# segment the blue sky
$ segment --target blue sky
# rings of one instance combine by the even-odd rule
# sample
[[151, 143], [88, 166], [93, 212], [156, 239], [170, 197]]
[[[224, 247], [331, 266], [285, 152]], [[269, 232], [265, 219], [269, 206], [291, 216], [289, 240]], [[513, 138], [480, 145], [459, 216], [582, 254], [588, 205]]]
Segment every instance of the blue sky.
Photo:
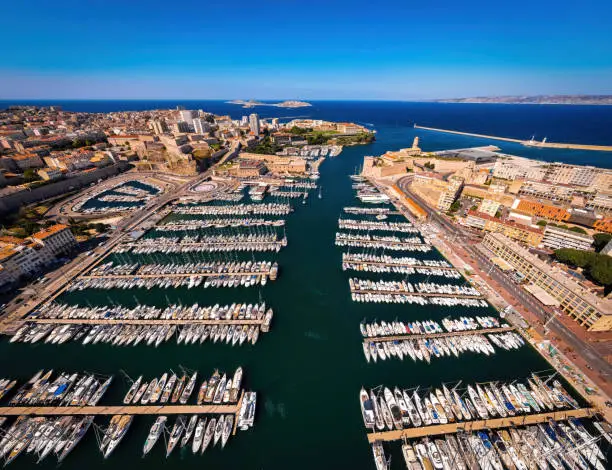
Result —
[[579, 93], [586, 94], [612, 94], [612, 1], [537, 0], [504, 2], [465, 0], [294, 1], [192, 0], [171, 1], [101, 0], [23, 0], [1, 2], [2, 50], [0, 57], [0, 99], [170, 98], [191, 99], [255, 98], [262, 99], [394, 99], [401, 100], [490, 95]]

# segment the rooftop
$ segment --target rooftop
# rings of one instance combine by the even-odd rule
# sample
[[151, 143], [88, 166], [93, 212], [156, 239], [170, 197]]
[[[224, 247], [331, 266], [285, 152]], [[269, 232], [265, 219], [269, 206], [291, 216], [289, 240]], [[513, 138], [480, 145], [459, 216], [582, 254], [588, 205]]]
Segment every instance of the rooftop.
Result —
[[64, 230], [70, 228], [66, 225], [62, 224], [57, 224], [39, 231], [32, 235], [32, 238], [39, 240], [43, 240], [48, 237], [58, 233]]

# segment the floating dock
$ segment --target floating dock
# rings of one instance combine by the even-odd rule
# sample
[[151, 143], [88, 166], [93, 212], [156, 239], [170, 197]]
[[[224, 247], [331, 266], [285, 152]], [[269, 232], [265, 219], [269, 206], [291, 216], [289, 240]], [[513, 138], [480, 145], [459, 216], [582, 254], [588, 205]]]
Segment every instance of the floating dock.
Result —
[[447, 337], [473, 335], [492, 333], [503, 333], [516, 330], [514, 327], [498, 327], [496, 328], [484, 328], [472, 330], [423, 334], [416, 334], [394, 335], [386, 336], [366, 337], [363, 341], [364, 343], [377, 342], [388, 342], [402, 340], [410, 340], [429, 339]]
[[404, 439], [410, 439], [462, 432], [468, 432], [501, 428], [532, 425], [540, 423], [546, 423], [550, 419], [557, 421], [562, 421], [571, 418], [583, 418], [595, 416], [596, 412], [595, 408], [583, 408], [579, 409], [536, 414], [521, 416], [445, 424], [382, 432], [368, 433], [368, 442], [373, 443], [379, 441], [392, 441]]

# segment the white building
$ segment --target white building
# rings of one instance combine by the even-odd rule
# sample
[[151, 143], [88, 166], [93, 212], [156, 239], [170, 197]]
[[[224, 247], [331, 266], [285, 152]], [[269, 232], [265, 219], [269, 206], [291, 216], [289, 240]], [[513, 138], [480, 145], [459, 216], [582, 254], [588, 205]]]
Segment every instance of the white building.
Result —
[[193, 125], [193, 116], [194, 114], [192, 110], [182, 110], [179, 112], [180, 118], [180, 120], [185, 122], [189, 124], [190, 126]]
[[211, 127], [209, 123], [203, 119], [199, 118], [197, 118], [193, 120], [194, 133], [201, 134], [207, 133], [209, 132]]
[[59, 255], [68, 253], [77, 243], [70, 229], [67, 225], [57, 224], [40, 231], [32, 235], [32, 240], [37, 244], [43, 247], [44, 251], [54, 257]]
[[494, 217], [501, 206], [501, 204], [497, 201], [489, 199], [484, 199], [481, 203], [479, 207], [479, 212], [485, 213], [493, 217]]
[[255, 113], [254, 113], [249, 116], [249, 125], [250, 129], [253, 133], [256, 136], [260, 134], [260, 123], [259, 116]]
[[542, 244], [547, 247], [554, 250], [564, 248], [568, 248], [582, 250], [592, 250], [593, 238], [588, 235], [579, 233], [561, 228], [548, 225], [545, 229]]

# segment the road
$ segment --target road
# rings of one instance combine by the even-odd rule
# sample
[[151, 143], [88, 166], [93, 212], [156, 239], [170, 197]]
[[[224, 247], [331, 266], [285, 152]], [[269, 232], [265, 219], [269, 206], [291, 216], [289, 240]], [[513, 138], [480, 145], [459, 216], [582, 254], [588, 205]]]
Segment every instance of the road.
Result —
[[612, 377], [612, 366], [589, 344], [578, 337], [554, 316], [554, 312], [545, 307], [513, 281], [493, 263], [476, 247], [469, 242], [474, 240], [470, 235], [466, 234], [463, 229], [449, 221], [442, 215], [433, 209], [420, 197], [412, 192], [409, 187], [412, 176], [408, 176], [397, 181], [398, 187], [417, 202], [428, 214], [431, 221], [435, 221], [437, 225], [444, 229], [461, 247], [478, 265], [481, 271], [488, 273], [490, 277], [512, 295], [523, 307], [536, 315], [543, 324], [548, 321], [547, 327], [553, 334], [557, 336], [567, 345], [586, 357], [593, 368], [599, 372], [606, 381], [610, 381]]

